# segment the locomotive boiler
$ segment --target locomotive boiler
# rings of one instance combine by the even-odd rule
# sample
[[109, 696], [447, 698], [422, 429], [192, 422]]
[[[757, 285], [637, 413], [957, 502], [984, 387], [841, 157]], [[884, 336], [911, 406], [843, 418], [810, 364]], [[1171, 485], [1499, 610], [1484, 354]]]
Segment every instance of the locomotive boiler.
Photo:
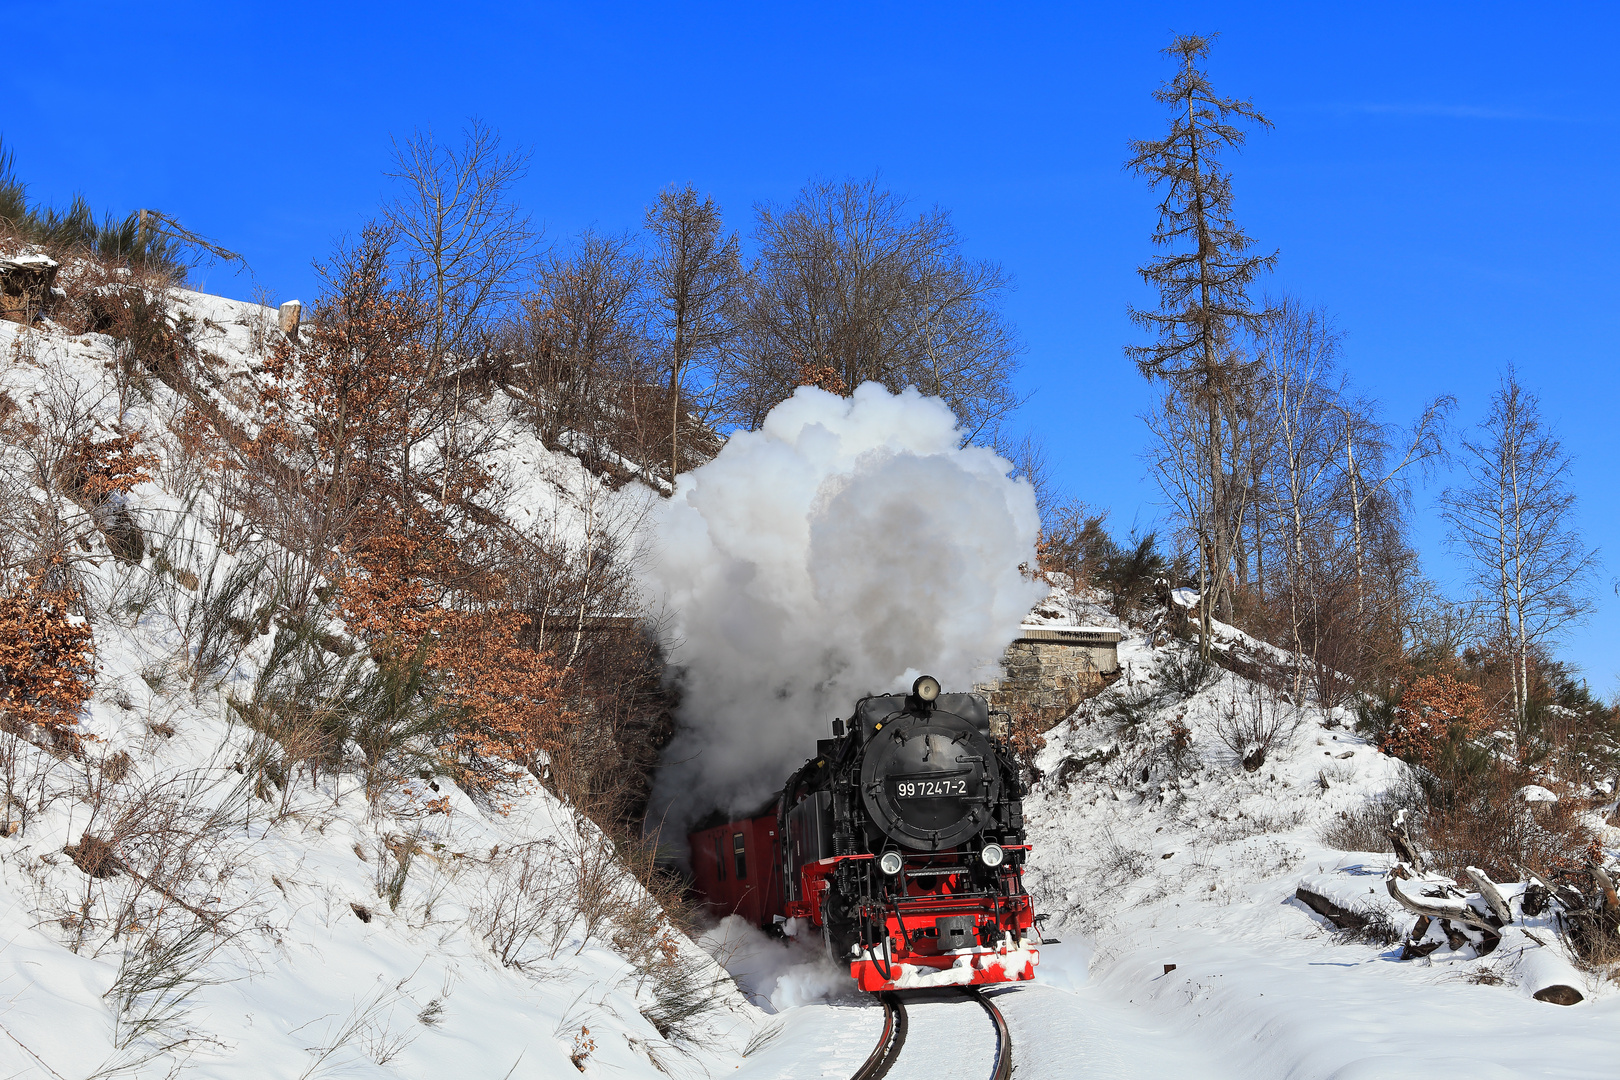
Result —
[[817, 741], [816, 754], [792, 774], [773, 802], [748, 818], [702, 825], [690, 835], [695, 888], [716, 908], [791, 934], [819, 933], [833, 962], [846, 965], [863, 991], [1029, 980], [1038, 960], [1032, 903], [1022, 886], [1022, 868], [1027, 855], [1019, 776], [1011, 755], [991, 731], [988, 702], [981, 694], [942, 693], [937, 679], [923, 675], [907, 694], [869, 696], [859, 701], [848, 721], [834, 721], [832, 738]]

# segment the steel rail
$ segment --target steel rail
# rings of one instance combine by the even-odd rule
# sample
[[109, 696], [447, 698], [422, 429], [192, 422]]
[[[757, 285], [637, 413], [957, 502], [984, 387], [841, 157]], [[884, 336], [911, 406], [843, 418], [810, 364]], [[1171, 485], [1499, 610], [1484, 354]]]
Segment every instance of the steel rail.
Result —
[[851, 1080], [879, 1080], [887, 1074], [904, 1046], [908, 1024], [906, 1010], [898, 995], [893, 992], [880, 995], [884, 1010], [884, 1027], [879, 1042], [863, 1065], [855, 1073]]
[[982, 992], [971, 990], [967, 992], [988, 1014], [996, 1030], [997, 1043], [995, 1064], [989, 1080], [1010, 1080], [1012, 1068], [1012, 1045], [1010, 1031], [1004, 1017], [997, 1006]]

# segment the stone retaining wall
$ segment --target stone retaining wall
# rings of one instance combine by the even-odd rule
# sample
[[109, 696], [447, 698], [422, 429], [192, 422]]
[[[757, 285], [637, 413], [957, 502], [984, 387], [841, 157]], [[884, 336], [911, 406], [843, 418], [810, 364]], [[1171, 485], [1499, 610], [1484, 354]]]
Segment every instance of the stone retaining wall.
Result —
[[1037, 718], [1037, 726], [1044, 731], [1068, 715], [1084, 698], [1089, 697], [1115, 678], [1119, 670], [1117, 646], [1123, 635], [1119, 631], [1096, 628], [1068, 628], [1024, 627], [1002, 659], [1004, 677], [996, 682], [974, 687], [988, 695], [992, 710], [1007, 712], [1016, 717]]

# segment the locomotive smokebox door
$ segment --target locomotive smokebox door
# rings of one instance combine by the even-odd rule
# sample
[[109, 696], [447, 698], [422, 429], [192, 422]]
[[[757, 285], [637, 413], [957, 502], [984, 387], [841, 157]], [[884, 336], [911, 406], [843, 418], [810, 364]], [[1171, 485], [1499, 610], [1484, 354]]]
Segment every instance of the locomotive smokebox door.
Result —
[[904, 714], [891, 718], [867, 744], [862, 764], [861, 790], [867, 812], [886, 834], [916, 850], [938, 851], [957, 846], [981, 831], [1001, 796], [999, 771], [994, 767], [995, 751], [973, 721], [938, 708], [926, 715]]
[[948, 916], [936, 918], [935, 924], [938, 940], [938, 949], [942, 952], [973, 947], [977, 945], [976, 930], [976, 919], [972, 916]]

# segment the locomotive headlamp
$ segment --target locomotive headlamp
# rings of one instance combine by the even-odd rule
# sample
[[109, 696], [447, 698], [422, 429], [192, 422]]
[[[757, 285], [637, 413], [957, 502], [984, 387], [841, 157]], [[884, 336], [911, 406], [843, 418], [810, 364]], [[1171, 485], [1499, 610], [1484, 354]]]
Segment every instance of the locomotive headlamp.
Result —
[[921, 701], [930, 703], [936, 700], [940, 693], [941, 688], [939, 683], [934, 677], [927, 675], [922, 675], [914, 683], [912, 693]]
[[898, 874], [902, 867], [903, 861], [899, 852], [891, 850], [884, 853], [879, 860], [879, 868], [885, 875], [892, 876]]
[[997, 867], [1004, 861], [1004, 850], [999, 844], [989, 843], [984, 846], [980, 853], [981, 861], [988, 867]]

